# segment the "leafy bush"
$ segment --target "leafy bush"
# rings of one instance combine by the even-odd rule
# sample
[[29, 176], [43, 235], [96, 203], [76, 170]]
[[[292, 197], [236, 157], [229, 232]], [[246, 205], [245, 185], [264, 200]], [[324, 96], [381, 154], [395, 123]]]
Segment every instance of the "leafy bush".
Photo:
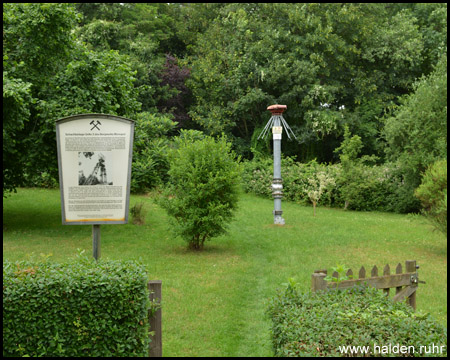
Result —
[[[30, 116], [30, 109], [31, 105], [34, 101], [31, 94], [31, 89], [32, 84], [24, 82], [20, 79], [11, 78], [5, 68], [4, 63], [3, 80], [3, 171], [3, 196], [6, 197], [6, 193], [12, 191], [16, 191], [14, 187], [22, 185], [23, 181], [21, 174], [19, 174], [16, 167], [21, 155], [20, 149], [16, 146], [17, 138], [17, 133], [19, 129], [23, 129]], [[4, 25], [5, 23], [5, 11], [4, 13]]]
[[132, 165], [131, 192], [136, 193], [142, 193], [163, 184], [167, 181], [167, 173], [169, 168], [168, 155], [169, 141], [166, 135], [175, 128], [175, 124], [168, 116], [159, 116], [146, 112], [144, 112], [137, 115], [135, 127], [133, 159]]
[[[405, 189], [406, 185], [396, 166], [392, 164], [370, 166], [361, 162], [352, 165], [350, 172], [346, 172], [342, 164], [320, 164], [313, 160], [305, 164], [296, 162], [291, 157], [283, 157], [281, 172], [283, 183], [283, 200], [292, 201], [305, 205], [313, 203], [307, 194], [311, 179], [315, 179], [320, 172], [332, 181], [323, 191], [320, 201], [323, 205], [335, 207], [344, 207], [346, 199], [350, 199], [347, 208], [352, 210], [367, 211], [387, 211], [403, 213], [416, 210], [418, 199], [411, 199], [410, 193]], [[271, 199], [271, 186], [273, 174], [273, 160], [269, 158], [258, 158], [251, 161], [244, 161], [243, 166], [242, 184], [244, 191]]]
[[344, 203], [346, 208], [351, 210], [366, 211], [396, 211], [397, 197], [397, 188], [403, 185], [392, 175], [390, 166], [371, 166], [361, 163], [352, 166], [347, 173], [343, 167], [341, 173], [342, 175], [337, 178], [337, 187], [339, 195], [339, 204]]
[[358, 158], [363, 146], [363, 144], [360, 136], [356, 135], [351, 136], [351, 134], [348, 126], [345, 126], [344, 139], [339, 147], [334, 150], [335, 153], [339, 153], [342, 169], [341, 176], [337, 179], [337, 183], [343, 198], [345, 205], [345, 209], [350, 208], [360, 210], [369, 210], [372, 208], [365, 209], [365, 205], [368, 201], [367, 197], [374, 191], [377, 185], [376, 177], [372, 176], [371, 172], [374, 167], [367, 166], [364, 162], [377, 160], [375, 157], [364, 156]]
[[[310, 179], [315, 179], [318, 172], [324, 172], [327, 178], [334, 180], [340, 171], [340, 165], [327, 165], [319, 164], [314, 160], [304, 164], [296, 162], [290, 157], [283, 157], [281, 161], [281, 174], [283, 181], [283, 199], [296, 202], [302, 204], [308, 204], [312, 203], [308, 196], [307, 189], [311, 187]], [[242, 184], [244, 191], [269, 198], [273, 197], [271, 187], [273, 175], [273, 159], [269, 158], [258, 158], [251, 161], [245, 161], [243, 164]], [[333, 205], [336, 194], [336, 187], [331, 185], [324, 189], [321, 195], [321, 202], [329, 206]]]
[[308, 204], [312, 203], [307, 194], [308, 188], [310, 188], [310, 179], [315, 178], [316, 173], [326, 169], [325, 165], [320, 165], [314, 160], [311, 161], [305, 164], [297, 163], [291, 158], [286, 157], [282, 161], [282, 167], [281, 171], [283, 182], [283, 197], [287, 200], [295, 201], [295, 202], [303, 204]]
[[335, 182], [333, 178], [328, 176], [325, 171], [320, 171], [308, 178], [309, 186], [304, 190], [313, 204], [314, 212], [315, 217], [315, 212], [316, 206], [325, 190], [331, 186], [335, 186]]
[[263, 158], [256, 160], [243, 162], [242, 183], [243, 188], [245, 192], [251, 193], [268, 198], [272, 197], [272, 192], [271, 188], [273, 173], [273, 160], [269, 158]]
[[143, 225], [145, 222], [145, 217], [147, 213], [147, 211], [144, 206], [144, 202], [140, 202], [138, 203], [137, 203], [131, 207], [130, 208], [130, 213], [132, 217], [132, 223], [136, 225]]
[[[433, 354], [439, 356], [446, 356], [447, 338], [447, 331], [427, 314], [415, 313], [412, 308], [404, 303], [395, 303], [380, 291], [375, 289], [361, 286], [346, 290], [339, 290], [326, 292], [306, 293], [299, 292], [295, 285], [291, 282], [285, 291], [272, 298], [269, 304], [268, 313], [272, 321], [272, 339], [275, 355], [280, 357], [327, 356], [337, 357], [351, 355], [340, 352], [339, 346], [368, 346], [371, 352], [375, 350], [374, 345], [381, 347], [395, 344], [414, 346], [417, 352], [421, 346], [444, 345], [443, 354]], [[408, 354], [397, 354], [391, 353], [372, 353], [368, 356], [412, 356]]]
[[34, 171], [33, 174], [24, 173], [24, 186], [29, 187], [34, 187], [47, 188], [52, 189], [59, 188], [59, 179], [54, 177], [55, 171]]
[[424, 209], [424, 212], [436, 227], [438, 229], [446, 234], [447, 232], [447, 160], [443, 159], [435, 163], [426, 170], [423, 176], [421, 185], [416, 189], [415, 194], [421, 201]]
[[423, 76], [415, 82], [413, 92], [406, 95], [400, 99], [400, 105], [386, 115], [383, 133], [387, 143], [385, 150], [389, 161], [397, 163], [406, 186], [401, 190], [408, 193], [410, 199], [414, 199], [414, 191], [420, 184], [422, 172], [438, 160], [447, 157], [447, 56], [445, 50], [437, 62], [435, 68], [428, 76]]
[[386, 177], [385, 184], [389, 190], [385, 200], [386, 204], [386, 211], [392, 211], [398, 213], [416, 213], [420, 211], [421, 205], [419, 200], [414, 195], [414, 187], [407, 177], [402, 166], [397, 163], [388, 163], [385, 165], [387, 172], [383, 175]]
[[96, 262], [80, 256], [76, 261], [62, 264], [45, 261], [12, 263], [8, 261], [3, 261], [3, 356], [15, 357], [26, 356], [56, 356], [73, 357], [96, 356], [112, 357], [119, 356], [146, 356], [148, 352], [148, 311], [150, 304], [148, 298], [147, 275], [143, 266], [133, 262], [100, 260]]
[[225, 227], [232, 217], [238, 201], [238, 185], [240, 181], [240, 168], [236, 160], [235, 154], [231, 150], [231, 144], [223, 137], [216, 140], [210, 137], [206, 137], [202, 140], [191, 140], [189, 136], [179, 138], [176, 144], [178, 148], [173, 150], [170, 156], [169, 184], [160, 200], [161, 206], [166, 209], [171, 218], [174, 232], [188, 242], [189, 248], [198, 250], [203, 248], [204, 242], [225, 232]]

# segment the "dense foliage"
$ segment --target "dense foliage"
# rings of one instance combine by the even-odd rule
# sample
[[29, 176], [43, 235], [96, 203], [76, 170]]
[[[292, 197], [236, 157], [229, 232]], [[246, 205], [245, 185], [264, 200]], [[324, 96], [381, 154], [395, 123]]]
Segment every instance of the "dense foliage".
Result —
[[438, 229], [447, 235], [447, 160], [439, 160], [428, 168], [423, 175], [422, 182], [420, 186], [416, 189], [415, 194], [422, 202], [424, 212]]
[[[236, 136], [247, 140], [267, 122], [269, 114], [263, 111], [269, 103], [287, 104], [286, 117], [300, 141], [286, 147], [285, 153], [298, 156], [298, 160], [303, 161], [316, 157], [320, 161], [333, 161], [333, 148], [338, 147], [345, 123], [363, 140], [365, 154], [382, 154], [382, 148], [376, 139], [383, 125], [380, 118], [386, 108], [395, 103], [398, 96], [411, 92], [413, 81], [423, 73], [422, 67], [425, 62], [435, 64], [438, 56], [429, 54], [424, 33], [418, 24], [418, 18], [432, 12], [436, 18], [447, 20], [441, 5], [411, 8], [382, 4], [315, 4], [309, 3], [289, 4], [279, 3], [241, 4], [231, 3], [219, 10], [219, 15], [199, 38], [190, 59], [192, 70], [188, 85], [192, 90], [195, 100], [190, 112], [191, 116], [209, 133], [231, 132]], [[446, 31], [439, 20], [434, 29], [434, 46], [442, 48], [446, 43]]]
[[11, 104], [12, 111], [4, 107], [3, 158], [4, 190], [11, 190], [20, 185], [41, 185], [43, 174], [49, 174], [54, 179], [58, 179], [55, 120], [66, 116], [83, 113], [106, 113], [131, 117], [140, 107], [133, 84], [134, 80], [134, 70], [128, 65], [127, 58], [116, 51], [92, 51], [76, 39], [73, 31], [80, 16], [72, 4], [8, 3], [3, 8], [4, 27], [3, 48], [3, 74], [4, 79], [3, 96], [7, 105]]
[[[320, 164], [315, 160], [305, 163], [297, 163], [291, 158], [287, 157], [282, 159], [281, 172], [283, 183], [283, 199], [301, 204], [313, 204], [313, 198], [307, 194], [315, 189], [319, 191], [320, 185], [319, 176], [326, 178], [327, 186], [322, 188], [318, 204], [327, 206], [347, 208], [351, 210], [370, 211], [381, 211], [400, 212], [399, 208], [407, 206], [410, 202], [410, 195], [404, 190], [405, 186], [398, 174], [398, 169], [392, 164], [370, 166], [361, 162], [357, 162], [351, 166], [351, 178], [342, 164]], [[269, 198], [272, 197], [271, 185], [273, 174], [273, 158], [261, 158], [243, 162], [243, 185], [244, 191]]]
[[168, 155], [169, 141], [166, 135], [175, 127], [175, 123], [167, 116], [143, 112], [137, 115], [134, 136], [134, 146], [132, 168], [131, 187], [131, 191], [135, 193], [144, 192], [162, 184], [167, 181], [167, 173], [169, 168]]
[[109, 357], [122, 356], [146, 356], [148, 352], [148, 310], [150, 306], [147, 287], [147, 275], [143, 266], [133, 262], [99, 260], [98, 263], [82, 255], [75, 261], [60, 264], [46, 261], [12, 263], [8, 261], [3, 262], [3, 356], [53, 357], [68, 357], [101, 356]]
[[[322, 357], [327, 356], [336, 357], [357, 355], [345, 354], [339, 350], [339, 346], [366, 346], [370, 349], [368, 354], [364, 354], [360, 351], [359, 356], [424, 356], [424, 351], [419, 355], [420, 346], [442, 346], [443, 353], [436, 352], [431, 356], [440, 356], [445, 357], [447, 353], [447, 330], [439, 324], [427, 314], [416, 312], [408, 305], [404, 303], [395, 303], [380, 291], [373, 288], [357, 287], [347, 290], [311, 293], [301, 293], [294, 284], [289, 284], [287, 288], [272, 299], [269, 304], [268, 313], [272, 321], [272, 339], [275, 355], [281, 357]], [[402, 353], [397, 354], [392, 351], [381, 352], [381, 346], [397, 345], [414, 346], [416, 354]], [[374, 345], [379, 346], [378, 350]]]
[[[400, 106], [394, 110], [392, 116], [387, 116], [385, 120], [384, 135], [388, 145], [385, 149], [390, 161], [395, 162], [405, 183], [405, 189], [408, 195], [412, 200], [414, 190], [420, 184], [421, 176], [425, 169], [438, 160], [447, 158], [447, 56], [443, 54], [434, 70], [429, 76], [421, 78], [414, 86], [415, 91], [403, 98]], [[408, 211], [413, 209], [404, 209]]]
[[189, 249], [202, 249], [205, 242], [225, 232], [226, 226], [233, 216], [237, 205], [240, 180], [240, 169], [235, 155], [231, 150], [231, 144], [223, 137], [216, 140], [208, 136], [198, 141], [186, 135], [179, 138], [177, 142], [177, 148], [172, 151], [170, 158], [169, 184], [160, 203], [167, 211], [171, 218], [175, 234], [187, 241]]
[[[246, 159], [271, 156], [271, 140], [256, 140], [270, 115], [266, 110], [268, 105], [279, 103], [288, 105], [284, 116], [299, 140], [283, 141], [283, 153], [305, 164], [314, 159], [319, 163], [340, 165], [345, 173], [337, 184], [343, 204], [352, 209], [375, 209], [361, 204], [366, 201], [360, 195], [373, 189], [375, 183], [366, 183], [366, 179], [373, 179], [382, 167], [389, 168], [390, 179], [403, 185], [390, 187], [393, 196], [391, 210], [401, 212], [417, 212], [421, 206], [414, 193], [426, 168], [440, 159], [447, 159], [447, 3], [111, 3], [5, 3], [3, 10], [3, 195], [19, 186], [57, 186], [55, 120], [72, 114], [94, 112], [120, 115], [136, 121], [136, 143], [133, 162], [132, 192], [143, 192], [167, 182], [167, 150], [174, 146], [172, 139], [183, 129], [201, 131], [208, 135], [226, 134], [236, 152]], [[326, 189], [319, 202], [329, 202]], [[152, 128], [160, 126], [165, 130], [154, 135]]]

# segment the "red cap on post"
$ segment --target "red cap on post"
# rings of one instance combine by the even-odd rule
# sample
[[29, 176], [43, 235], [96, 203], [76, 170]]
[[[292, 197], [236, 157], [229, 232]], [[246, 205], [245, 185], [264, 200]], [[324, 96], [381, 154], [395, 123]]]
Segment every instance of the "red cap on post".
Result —
[[269, 110], [272, 114], [273, 115], [281, 115], [287, 108], [287, 106], [286, 105], [282, 105], [276, 104], [268, 107], [267, 110]]

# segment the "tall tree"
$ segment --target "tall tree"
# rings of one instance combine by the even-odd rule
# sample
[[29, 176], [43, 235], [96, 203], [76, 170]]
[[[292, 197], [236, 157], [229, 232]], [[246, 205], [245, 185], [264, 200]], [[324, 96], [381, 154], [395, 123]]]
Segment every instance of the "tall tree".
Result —
[[191, 102], [192, 95], [190, 89], [188, 89], [185, 83], [191, 74], [188, 68], [180, 66], [177, 58], [167, 53], [162, 73], [160, 75], [162, 86], [169, 86], [172, 90], [176, 90], [176, 94], [173, 94], [171, 98], [161, 99], [158, 103], [158, 109], [162, 112], [170, 111], [174, 115], [174, 120], [178, 125], [179, 128], [195, 128], [196, 124], [192, 122], [187, 112], [187, 109]]
[[366, 147], [363, 152], [370, 154], [380, 152], [375, 141], [381, 126], [379, 119], [383, 112], [398, 96], [409, 92], [414, 79], [419, 76], [422, 59], [423, 41], [414, 17], [408, 9], [399, 11], [385, 4], [278, 4], [228, 4], [220, 10], [219, 15], [199, 38], [191, 57], [192, 72], [188, 85], [192, 89], [195, 101], [190, 113], [193, 119], [211, 134], [226, 131], [249, 142], [252, 134], [264, 125], [269, 115], [264, 111], [266, 106], [274, 102], [286, 104], [288, 120], [300, 140], [286, 148], [287, 153], [300, 155], [305, 160], [309, 147], [315, 147], [314, 156], [323, 161], [333, 161], [333, 149], [339, 145], [345, 123], [349, 124], [353, 133], [360, 135]]
[[136, 72], [136, 80], [135, 85], [139, 100], [142, 104], [142, 110], [156, 112], [159, 104], [176, 95], [178, 91], [170, 86], [162, 83], [161, 75], [164, 71], [164, 66], [167, 54], [184, 50], [184, 46], [177, 36], [174, 16], [177, 16], [172, 9], [173, 5], [158, 3], [89, 4], [77, 4], [77, 8], [84, 14], [84, 23], [78, 30], [79, 37], [96, 51], [105, 50], [117, 50], [121, 53], [129, 56], [128, 60], [131, 66]]
[[413, 191], [420, 185], [421, 175], [428, 167], [438, 160], [447, 158], [447, 54], [442, 54], [440, 59], [434, 70], [429, 76], [423, 77], [415, 84], [413, 93], [404, 97], [401, 104], [390, 115], [385, 118], [384, 136], [387, 142], [386, 152], [389, 160], [396, 163], [403, 177], [406, 190], [412, 199]]
[[70, 31], [76, 24], [77, 16], [73, 6], [66, 4], [21, 4], [5, 3], [3, 9], [3, 158], [3, 172], [4, 176], [3, 193], [13, 190], [24, 183], [24, 169], [27, 165], [29, 156], [33, 153], [33, 147], [34, 141], [26, 141], [35, 135], [39, 128], [39, 121], [36, 116], [37, 108], [39, 104], [40, 94], [50, 88], [50, 82], [53, 76], [63, 69], [75, 44], [74, 38]]
[[4, 5], [3, 44], [4, 71], [3, 100], [13, 111], [3, 110], [4, 131], [3, 136], [4, 161], [3, 168], [6, 178], [3, 187], [3, 194], [46, 172], [54, 179], [58, 179], [56, 149], [55, 120], [68, 115], [85, 112], [101, 112], [129, 116], [140, 110], [140, 104], [136, 98], [133, 85], [134, 79], [133, 72], [127, 63], [127, 58], [113, 51], [94, 52], [87, 49], [83, 44], [76, 41], [74, 31], [78, 18], [74, 6], [70, 4], [17, 3]]

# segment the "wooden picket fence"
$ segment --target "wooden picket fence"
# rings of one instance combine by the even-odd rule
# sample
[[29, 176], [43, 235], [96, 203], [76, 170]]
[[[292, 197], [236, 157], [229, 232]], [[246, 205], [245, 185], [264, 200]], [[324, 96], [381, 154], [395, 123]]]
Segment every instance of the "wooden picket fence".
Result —
[[[416, 310], [416, 291], [419, 283], [426, 283], [419, 280], [417, 269], [420, 267], [416, 265], [416, 260], [407, 260], [405, 263], [405, 272], [403, 272], [402, 266], [399, 262], [395, 270], [395, 274], [391, 274], [390, 265], [386, 265], [383, 270], [383, 275], [379, 276], [377, 266], [372, 267], [370, 277], [366, 277], [366, 271], [363, 265], [359, 271], [356, 279], [353, 272], [350, 268], [345, 275], [350, 279], [339, 281], [339, 289], [344, 289], [365, 283], [378, 289], [382, 289], [388, 297], [391, 288], [395, 288], [395, 295], [392, 300], [395, 302], [402, 301], [407, 297], [407, 303]], [[338, 283], [334, 281], [329, 282], [324, 279], [327, 275], [327, 270], [316, 270], [312, 275], [312, 291], [335, 289]], [[336, 271], [332, 273], [332, 278], [339, 279], [339, 275]]]

